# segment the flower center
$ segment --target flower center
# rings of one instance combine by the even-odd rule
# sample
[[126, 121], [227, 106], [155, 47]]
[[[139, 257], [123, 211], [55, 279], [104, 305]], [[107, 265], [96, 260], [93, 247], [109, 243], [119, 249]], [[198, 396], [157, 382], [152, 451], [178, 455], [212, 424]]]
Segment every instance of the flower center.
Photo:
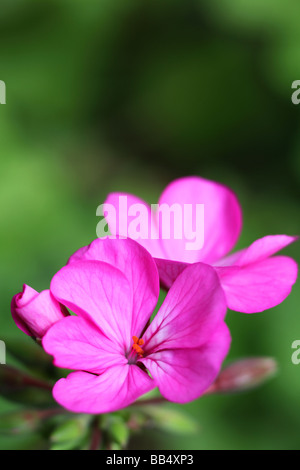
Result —
[[144, 340], [143, 339], [139, 339], [137, 336], [133, 336], [132, 338], [134, 343], [132, 347], [133, 351], [134, 349], [135, 353], [137, 353], [139, 357], [143, 357], [144, 352], [142, 348], [140, 346], [144, 344]]

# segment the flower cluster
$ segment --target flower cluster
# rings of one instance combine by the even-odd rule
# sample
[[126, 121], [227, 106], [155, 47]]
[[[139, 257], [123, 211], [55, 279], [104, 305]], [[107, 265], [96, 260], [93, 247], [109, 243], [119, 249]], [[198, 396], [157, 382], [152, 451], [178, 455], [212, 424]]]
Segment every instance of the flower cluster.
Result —
[[[160, 198], [160, 203], [175, 204], [204, 204], [204, 245], [200, 251], [186, 251], [184, 238], [165, 240], [158, 231], [155, 237], [136, 241], [126, 237], [128, 233], [118, 233], [117, 227], [107, 219], [112, 236], [95, 240], [72, 255], [67, 264], [52, 279], [50, 289], [39, 293], [25, 284], [22, 292], [13, 297], [11, 309], [14, 321], [25, 334], [41, 339], [44, 350], [54, 357], [54, 365], [73, 371], [66, 377], [58, 380], [53, 389], [54, 399], [69, 411], [94, 414], [111, 412], [128, 406], [144, 394], [156, 387], [167, 400], [184, 403], [198, 398], [210, 388], [217, 378], [230, 346], [230, 334], [224, 320], [228, 308], [246, 313], [262, 311], [283, 302], [297, 278], [297, 264], [289, 257], [272, 255], [297, 239], [286, 235], [270, 235], [256, 241], [248, 248], [227, 256], [237, 240], [241, 229], [241, 210], [236, 197], [229, 189], [217, 183], [197, 177], [177, 179], [167, 187]], [[164, 301], [153, 319], [161, 285], [168, 291]], [[108, 195], [107, 201], [118, 211], [118, 193]], [[157, 216], [146, 203], [142, 202], [154, 223]], [[140, 199], [128, 194], [129, 204], [142, 203]]]

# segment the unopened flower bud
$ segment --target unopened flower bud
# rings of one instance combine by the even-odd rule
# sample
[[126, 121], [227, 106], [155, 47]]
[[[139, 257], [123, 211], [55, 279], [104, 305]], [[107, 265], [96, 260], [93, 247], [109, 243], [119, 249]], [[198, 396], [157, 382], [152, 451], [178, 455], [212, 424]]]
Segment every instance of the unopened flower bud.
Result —
[[39, 293], [30, 287], [24, 284], [23, 291], [15, 295], [12, 300], [11, 307], [12, 316], [17, 326], [26, 334], [35, 338], [42, 338], [52, 325], [66, 316], [67, 312], [64, 308], [52, 295], [49, 290], [45, 290]]
[[232, 364], [223, 370], [211, 387], [207, 390], [206, 394], [219, 393], [231, 393], [238, 392], [250, 389], [260, 385], [275, 374], [277, 369], [277, 362], [272, 358], [263, 357], [261, 358], [251, 358], [240, 360]]

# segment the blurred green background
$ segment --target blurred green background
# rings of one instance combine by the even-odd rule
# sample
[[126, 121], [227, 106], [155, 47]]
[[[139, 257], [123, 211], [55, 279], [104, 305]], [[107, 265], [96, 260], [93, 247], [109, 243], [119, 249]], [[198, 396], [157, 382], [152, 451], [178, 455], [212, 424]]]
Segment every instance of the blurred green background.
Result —
[[[268, 234], [299, 234], [300, 138], [300, 108], [291, 103], [291, 83], [300, 78], [300, 4], [298, 0], [141, 0], [43, 0], [1, 0], [0, 27], [0, 77], [7, 85], [7, 105], [0, 105], [0, 137], [1, 251], [0, 284], [1, 311], [0, 340], [25, 337], [14, 325], [10, 313], [10, 300], [25, 282], [37, 290], [48, 288], [51, 277], [76, 249], [96, 238], [96, 209], [110, 191], [128, 191], [154, 203], [167, 183], [177, 177], [193, 174], [226, 183], [237, 193], [243, 208], [244, 224], [238, 248], [242, 248], [258, 238]], [[206, 397], [180, 408], [198, 419], [200, 430], [195, 435], [171, 434], [150, 430], [135, 436], [129, 448], [177, 449], [299, 449], [300, 413], [300, 367], [291, 363], [292, 342], [300, 338], [299, 283], [287, 300], [277, 307], [260, 314], [246, 315], [230, 311], [227, 318], [234, 339], [228, 361], [253, 355], [272, 356], [278, 360], [279, 371], [275, 379], [256, 390], [239, 395]], [[0, 448], [8, 449], [40, 446], [30, 437], [8, 438], [0, 435]], [[287, 248], [284, 252], [299, 261], [300, 243]], [[16, 406], [0, 398], [0, 411], [12, 409]]]

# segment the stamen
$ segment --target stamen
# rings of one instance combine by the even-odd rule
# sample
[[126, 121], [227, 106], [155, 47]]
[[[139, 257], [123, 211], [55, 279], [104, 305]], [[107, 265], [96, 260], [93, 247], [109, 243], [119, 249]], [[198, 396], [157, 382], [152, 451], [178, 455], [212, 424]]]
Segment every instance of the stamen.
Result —
[[138, 357], [143, 357], [144, 352], [143, 350], [140, 346], [144, 344], [144, 340], [143, 339], [139, 339], [137, 336], [133, 336], [132, 338], [134, 343], [132, 347], [132, 349], [140, 356]]

